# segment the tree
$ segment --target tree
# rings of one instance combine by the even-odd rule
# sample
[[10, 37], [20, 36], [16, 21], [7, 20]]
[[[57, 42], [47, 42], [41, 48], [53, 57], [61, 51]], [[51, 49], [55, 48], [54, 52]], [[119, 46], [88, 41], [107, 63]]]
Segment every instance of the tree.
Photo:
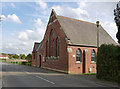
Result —
[[26, 58], [25, 54], [20, 54], [20, 59], [25, 59]]
[[118, 32], [117, 32], [116, 36], [118, 40], [119, 45], [120, 43], [120, 1], [119, 1], [115, 10], [114, 9], [114, 14], [115, 18], [114, 19], [118, 28]]
[[32, 54], [28, 54], [26, 57], [27, 60], [32, 61]]
[[18, 59], [20, 57], [17, 55], [13, 55], [13, 56], [14, 59]]
[[11, 54], [8, 54], [9, 59], [12, 59], [13, 58]]
[[6, 55], [6, 53], [1, 53], [2, 55]]

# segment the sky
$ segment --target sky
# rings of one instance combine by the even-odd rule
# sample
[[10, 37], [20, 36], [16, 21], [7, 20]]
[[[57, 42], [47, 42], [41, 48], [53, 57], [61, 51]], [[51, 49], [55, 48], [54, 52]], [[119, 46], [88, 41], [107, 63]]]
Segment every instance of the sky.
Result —
[[117, 42], [116, 36], [117, 30], [116, 23], [115, 25], [114, 18], [114, 9], [116, 8], [116, 4], [119, 2], [87, 2], [84, 0], [79, 1], [81, 2], [44, 2], [41, 0], [37, 0], [39, 1], [31, 2], [4, 2], [0, 3], [0, 15], [2, 18], [0, 25], [2, 29], [2, 34], [0, 34], [0, 36], [2, 39], [1, 41], [0, 39], [0, 43], [2, 43], [2, 46], [0, 44], [0, 50], [2, 47], [2, 52], [4, 53], [21, 54], [27, 54], [32, 52], [34, 44], [34, 42], [39, 42], [43, 39], [46, 29], [50, 14], [52, 9], [54, 9], [57, 14], [60, 15], [64, 16], [81, 20], [89, 22], [96, 23], [97, 20], [99, 20], [101, 25], [116, 42]]

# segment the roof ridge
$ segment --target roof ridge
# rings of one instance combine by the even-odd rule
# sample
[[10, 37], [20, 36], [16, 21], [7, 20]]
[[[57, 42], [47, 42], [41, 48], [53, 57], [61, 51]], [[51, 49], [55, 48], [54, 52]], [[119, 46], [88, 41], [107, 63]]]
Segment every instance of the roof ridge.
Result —
[[94, 23], [85, 21], [73, 18], [62, 16], [58, 15], [56, 16], [61, 17], [74, 20], [87, 23], [90, 24], [92, 24], [97, 25]]
[[41, 44], [39, 42], [35, 42], [35, 44]]

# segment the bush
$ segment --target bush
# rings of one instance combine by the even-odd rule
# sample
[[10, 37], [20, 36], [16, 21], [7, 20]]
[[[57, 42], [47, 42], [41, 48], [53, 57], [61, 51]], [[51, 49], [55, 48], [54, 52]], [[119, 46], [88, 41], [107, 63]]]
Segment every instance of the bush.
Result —
[[22, 62], [22, 65], [26, 65], [31, 66], [33, 64], [30, 62]]
[[24, 64], [30, 66], [33, 64], [29, 63]]
[[112, 45], [113, 44], [109, 45], [103, 44], [105, 45], [100, 45], [102, 46], [98, 49], [97, 58], [97, 78], [102, 79], [113, 81], [116, 81], [120, 83], [120, 47]]
[[22, 65], [25, 65], [26, 63], [27, 62], [22, 62]]
[[2, 62], [6, 62], [6, 59], [2, 59]]

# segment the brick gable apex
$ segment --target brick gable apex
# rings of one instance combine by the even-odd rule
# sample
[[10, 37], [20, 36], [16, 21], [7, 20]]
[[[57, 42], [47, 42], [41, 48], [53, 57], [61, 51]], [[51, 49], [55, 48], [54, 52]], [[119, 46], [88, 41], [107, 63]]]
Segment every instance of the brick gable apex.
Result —
[[53, 16], [55, 16], [56, 19], [57, 17], [57, 15], [54, 9], [52, 9], [49, 19], [48, 24], [50, 24]]
[[[51, 30], [48, 30], [49, 26], [51, 27], [52, 24], [57, 21], [59, 25], [58, 27], [59, 27], [61, 31], [62, 29], [62, 31], [65, 36], [66, 37], [67, 37], [63, 29], [62, 28], [62, 27], [58, 19], [58, 15], [56, 13], [54, 9], [52, 9], [49, 19], [46, 29], [45, 34], [43, 38], [43, 41], [46, 37], [46, 34], [50, 34]], [[51, 22], [52, 16], [53, 18], [53, 22]], [[54, 31], [54, 27], [52, 25], [53, 29]]]

